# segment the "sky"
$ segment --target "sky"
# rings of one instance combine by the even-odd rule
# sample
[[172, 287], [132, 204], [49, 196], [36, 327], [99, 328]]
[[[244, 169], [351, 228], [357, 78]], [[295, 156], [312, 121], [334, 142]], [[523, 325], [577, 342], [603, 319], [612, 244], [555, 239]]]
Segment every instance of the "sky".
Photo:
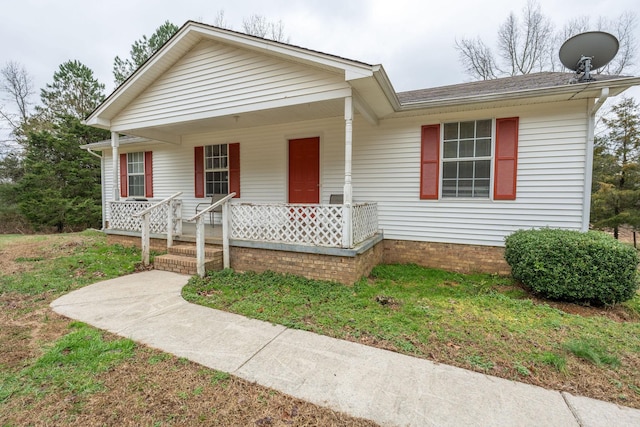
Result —
[[[242, 20], [252, 14], [261, 14], [271, 21], [282, 21], [291, 44], [372, 64], [382, 64], [397, 92], [465, 82], [472, 79], [463, 72], [454, 43], [464, 37], [481, 37], [488, 45], [494, 45], [497, 29], [512, 10], [518, 17], [527, 0], [494, 0], [487, 2], [468, 0], [431, 1], [427, 0], [232, 0], [213, 1], [179, 0], [19, 0], [0, 0], [3, 4], [0, 20], [0, 67], [10, 60], [22, 64], [33, 79], [37, 102], [40, 89], [53, 80], [53, 74], [61, 64], [69, 60], [78, 60], [93, 70], [97, 79], [106, 85], [106, 95], [114, 89], [112, 69], [115, 55], [126, 58], [133, 42], [145, 35], [150, 36], [166, 19], [180, 27], [187, 19], [211, 24], [220, 10], [224, 11], [227, 23], [235, 30], [242, 30]], [[538, 0], [542, 10], [559, 29], [571, 18], [588, 15], [595, 21], [600, 16], [614, 19], [623, 12], [637, 10], [637, 0]], [[633, 75], [640, 75], [640, 65], [631, 70]], [[640, 44], [640, 24], [635, 38]]]

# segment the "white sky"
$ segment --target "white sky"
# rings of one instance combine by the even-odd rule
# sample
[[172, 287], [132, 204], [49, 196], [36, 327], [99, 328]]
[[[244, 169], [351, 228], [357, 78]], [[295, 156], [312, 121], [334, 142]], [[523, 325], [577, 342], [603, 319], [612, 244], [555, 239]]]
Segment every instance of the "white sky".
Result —
[[[166, 19], [179, 26], [189, 19], [210, 24], [219, 10], [224, 10], [226, 19], [233, 29], [241, 31], [242, 19], [255, 12], [274, 22], [281, 19], [292, 44], [373, 64], [383, 64], [396, 91], [402, 91], [458, 83], [471, 80], [463, 71], [454, 48], [456, 38], [480, 36], [492, 46], [498, 28], [512, 9], [518, 17], [527, 0], [496, 0], [488, 2], [473, 0], [451, 0], [438, 2], [425, 0], [225, 0], [219, 2], [188, 0], [0, 0], [0, 67], [10, 60], [22, 63], [33, 77], [37, 103], [40, 88], [52, 81], [53, 74], [64, 61], [77, 59], [93, 70], [99, 81], [105, 84], [107, 94], [114, 89], [112, 70], [114, 56], [127, 57], [132, 43], [145, 35], [151, 35]], [[587, 15], [594, 21], [600, 16], [615, 18], [625, 11], [639, 11], [637, 0], [539, 0], [543, 11], [559, 29], [570, 18]], [[640, 44], [640, 24], [635, 38]], [[631, 72], [638, 76], [640, 68], [636, 66]]]

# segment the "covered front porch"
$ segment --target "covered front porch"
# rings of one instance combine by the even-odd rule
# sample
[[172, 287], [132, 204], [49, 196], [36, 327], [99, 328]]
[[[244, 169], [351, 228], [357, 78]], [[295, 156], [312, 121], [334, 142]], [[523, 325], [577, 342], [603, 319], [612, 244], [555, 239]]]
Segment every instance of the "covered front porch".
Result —
[[[230, 247], [293, 253], [343, 255], [357, 253], [367, 241], [378, 235], [378, 210], [370, 195], [357, 195], [355, 201], [352, 181], [354, 117], [364, 126], [377, 127], [380, 119], [393, 112], [397, 100], [383, 68], [196, 23], [189, 22], [85, 120], [87, 124], [112, 131], [110, 140], [84, 147], [102, 152], [104, 229], [113, 235], [140, 234], [146, 263], [150, 238], [161, 236], [171, 248], [174, 241], [195, 239], [198, 255], [198, 274], [204, 274], [204, 243], [220, 243], [224, 253], [224, 267], [232, 266]], [[340, 201], [332, 204], [330, 195], [340, 195]], [[211, 212], [218, 209], [215, 222], [210, 220]]]
[[[174, 245], [179, 245], [184, 253], [184, 242], [195, 243], [195, 251], [197, 274], [204, 275], [208, 265], [220, 265], [207, 258], [207, 246], [218, 246], [222, 252], [222, 267], [258, 271], [270, 270], [300, 274], [313, 277], [351, 283], [377, 263], [381, 255], [380, 243], [383, 235], [378, 231], [377, 206], [373, 203], [356, 203], [351, 207], [353, 224], [350, 237], [344, 238], [344, 220], [346, 206], [337, 204], [314, 205], [231, 202], [232, 194], [192, 217], [184, 218], [182, 214], [182, 202], [177, 194], [159, 202], [130, 200], [110, 202], [111, 221], [105, 231], [108, 235], [132, 238], [140, 242], [144, 263], [148, 264], [152, 241], [166, 241], [166, 247], [170, 254]], [[219, 205], [223, 207], [220, 223], [205, 223], [204, 219]], [[350, 240], [349, 247], [343, 243]]]

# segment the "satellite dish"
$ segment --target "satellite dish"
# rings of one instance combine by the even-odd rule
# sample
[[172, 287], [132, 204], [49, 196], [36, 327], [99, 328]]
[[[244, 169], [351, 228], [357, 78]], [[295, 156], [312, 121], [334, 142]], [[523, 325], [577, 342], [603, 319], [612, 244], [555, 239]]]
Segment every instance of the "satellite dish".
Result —
[[594, 80], [590, 72], [605, 66], [614, 58], [618, 51], [619, 47], [619, 43], [615, 36], [605, 32], [595, 31], [578, 34], [565, 41], [561, 47], [559, 53], [560, 60], [564, 66], [576, 72], [576, 74], [581, 75], [577, 80], [581, 82]]

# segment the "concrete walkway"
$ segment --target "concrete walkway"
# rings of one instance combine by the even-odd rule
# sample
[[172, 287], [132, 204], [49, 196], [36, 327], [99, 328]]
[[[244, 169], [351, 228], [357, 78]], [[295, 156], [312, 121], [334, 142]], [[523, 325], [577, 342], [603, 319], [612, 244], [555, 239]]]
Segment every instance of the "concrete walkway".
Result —
[[74, 291], [52, 302], [51, 306], [58, 313], [193, 361], [275, 389], [296, 397], [359, 417], [370, 419], [387, 426], [618, 426], [640, 426], [640, 411], [604, 402], [494, 377], [366, 346], [267, 323], [187, 303], [181, 297], [181, 288], [188, 282], [188, 276], [154, 270], [105, 281]]

